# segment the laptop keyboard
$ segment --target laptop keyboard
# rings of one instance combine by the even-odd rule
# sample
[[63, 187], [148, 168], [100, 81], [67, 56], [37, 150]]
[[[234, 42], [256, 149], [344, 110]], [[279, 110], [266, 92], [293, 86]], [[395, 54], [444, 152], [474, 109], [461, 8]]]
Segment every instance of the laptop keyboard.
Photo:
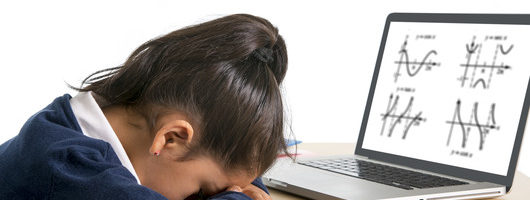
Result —
[[375, 182], [400, 188], [408, 190], [411, 190], [415, 188], [427, 188], [448, 186], [468, 184], [468, 183], [452, 179], [442, 177], [408, 170], [385, 165], [375, 163], [352, 158], [341, 158], [337, 159], [329, 159], [305, 161], [300, 161], [297, 163], [307, 166], [338, 173]]

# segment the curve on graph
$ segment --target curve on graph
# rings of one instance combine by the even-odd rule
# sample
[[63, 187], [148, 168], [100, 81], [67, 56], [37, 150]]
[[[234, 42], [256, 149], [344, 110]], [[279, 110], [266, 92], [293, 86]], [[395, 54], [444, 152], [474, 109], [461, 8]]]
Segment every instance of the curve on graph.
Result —
[[482, 78], [480, 78], [480, 79], [476, 81], [473, 85], [473, 88], [477, 88], [475, 87], [480, 83], [482, 83], [483, 88], [486, 88], [486, 84], [484, 79]]
[[383, 120], [387, 120], [386, 119], [396, 108], [399, 98], [399, 96], [396, 96], [396, 97], [393, 104], [389, 110], [384, 114], [383, 119]]
[[465, 128], [465, 127], [463, 123], [461, 118], [461, 114], [460, 109], [461, 111], [461, 105], [459, 100], [457, 103], [457, 114], [458, 122], [462, 130], [463, 139], [462, 142], [462, 146], [464, 149], [467, 141], [466, 133]]
[[469, 44], [466, 44], [466, 49], [469, 54], [473, 54], [477, 49], [479, 45], [474, 45], [476, 44], [472, 43], [470, 48]]
[[398, 122], [399, 123], [400, 123], [402, 118], [403, 118], [410, 109], [412, 105], [413, 98], [411, 98], [407, 107], [399, 116], [394, 122], [391, 127], [389, 132], [389, 136], [391, 135], [394, 129]]
[[408, 131], [414, 122], [417, 121], [421, 120], [421, 116], [422, 112], [419, 112], [411, 121], [406, 127], [404, 131], [404, 133], [402, 139], [406, 139], [406, 138]]
[[505, 55], [509, 53], [513, 48], [513, 44], [511, 45], [510, 46], [507, 50], [504, 50], [504, 46], [499, 44], [499, 47], [502, 54]]
[[474, 105], [474, 109], [473, 111], [476, 125], [479, 131], [480, 137], [480, 141], [479, 150], [482, 150], [483, 140], [484, 139], [483, 132], [482, 128], [478, 120], [478, 113], [477, 115], [478, 111], [477, 112], [478, 108], [478, 103], [475, 103]]
[[400, 53], [405, 56], [405, 63], [408, 75], [412, 77], [416, 75], [421, 69], [424, 65], [426, 65], [425, 61], [428, 59], [431, 54], [437, 55], [437, 52], [434, 50], [429, 51], [424, 57], [423, 59], [416, 70], [412, 71], [411, 71], [409, 62], [409, 58], [407, 50], [401, 50]]
[[493, 125], [497, 124], [496, 123], [495, 116], [495, 104], [494, 102], [491, 106], [491, 108], [490, 113]]

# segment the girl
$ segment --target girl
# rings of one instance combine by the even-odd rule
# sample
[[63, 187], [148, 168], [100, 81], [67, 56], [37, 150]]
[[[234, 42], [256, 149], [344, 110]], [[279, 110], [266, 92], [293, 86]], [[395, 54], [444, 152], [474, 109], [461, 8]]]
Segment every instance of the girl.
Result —
[[201, 195], [216, 199], [270, 199], [267, 190], [258, 177], [272, 165], [278, 153], [286, 153], [286, 145], [283, 138], [283, 106], [279, 88], [287, 69], [287, 54], [285, 44], [277, 29], [265, 19], [245, 14], [236, 14], [178, 30], [147, 42], [134, 51], [122, 66], [96, 72], [83, 81], [86, 87], [76, 88], [80, 93], [72, 98], [67, 94], [57, 98], [48, 106], [31, 117], [25, 124], [18, 135], [0, 146], [0, 199], [187, 199], [197, 198]]

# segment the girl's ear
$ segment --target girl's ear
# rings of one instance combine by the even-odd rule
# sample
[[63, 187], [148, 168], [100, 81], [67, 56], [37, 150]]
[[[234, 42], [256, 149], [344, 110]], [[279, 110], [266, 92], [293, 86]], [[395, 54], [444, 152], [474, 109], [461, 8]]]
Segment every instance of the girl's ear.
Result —
[[163, 123], [160, 127], [156, 132], [153, 142], [149, 150], [151, 154], [159, 156], [162, 152], [166, 152], [172, 155], [183, 155], [187, 152], [186, 146], [190, 146], [194, 134], [193, 129], [191, 125], [188, 121], [182, 120], [171, 120]]

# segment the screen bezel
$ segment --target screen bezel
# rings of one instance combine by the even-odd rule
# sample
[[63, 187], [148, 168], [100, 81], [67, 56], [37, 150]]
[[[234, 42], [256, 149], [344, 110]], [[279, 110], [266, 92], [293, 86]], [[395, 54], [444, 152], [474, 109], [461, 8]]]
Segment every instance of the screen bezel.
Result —
[[377, 160], [434, 172], [451, 176], [463, 178], [479, 182], [491, 182], [506, 186], [508, 192], [511, 188], [526, 123], [530, 101], [529, 96], [530, 90], [530, 78], [528, 83], [517, 130], [507, 175], [506, 176], [442, 164], [413, 158], [366, 149], [362, 148], [365, 133], [372, 101], [374, 94], [389, 29], [391, 22], [418, 22], [441, 23], [460, 23], [483, 24], [502, 24], [525, 25], [530, 25], [530, 15], [522, 14], [451, 14], [439, 13], [435, 14], [423, 13], [391, 13], [387, 17], [374, 71], [364, 114], [355, 151], [355, 154], [367, 157], [371, 159]]

